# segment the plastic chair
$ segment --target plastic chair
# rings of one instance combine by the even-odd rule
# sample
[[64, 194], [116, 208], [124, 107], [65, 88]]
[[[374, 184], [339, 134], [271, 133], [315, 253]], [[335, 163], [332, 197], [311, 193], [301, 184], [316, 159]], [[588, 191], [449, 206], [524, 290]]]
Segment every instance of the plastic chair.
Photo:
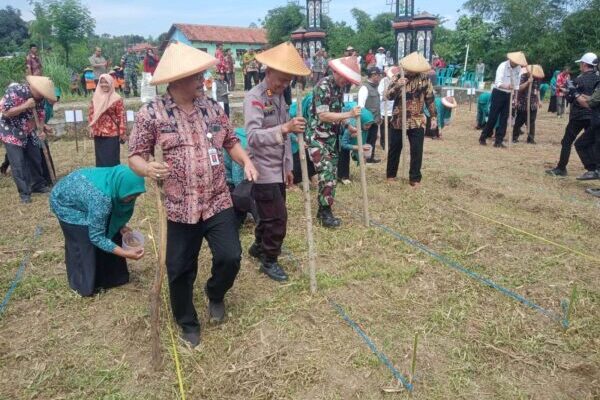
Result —
[[439, 68], [436, 70], [437, 80], [437, 85], [440, 86], [444, 85], [445, 79], [446, 68]]

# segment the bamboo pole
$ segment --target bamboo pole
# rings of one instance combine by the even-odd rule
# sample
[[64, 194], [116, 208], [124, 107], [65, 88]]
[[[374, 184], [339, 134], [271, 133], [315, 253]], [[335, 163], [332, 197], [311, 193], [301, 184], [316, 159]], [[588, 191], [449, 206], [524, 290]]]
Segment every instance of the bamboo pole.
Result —
[[514, 90], [511, 90], [509, 104], [509, 120], [507, 123], [507, 131], [505, 135], [508, 139], [508, 149], [512, 148], [511, 147], [512, 140], [513, 122], [513, 106]]
[[528, 81], [527, 114], [527, 136], [528, 140], [531, 134], [531, 103], [532, 81], [532, 74], [533, 72], [531, 66], [528, 66], [527, 68], [529, 75]]
[[389, 135], [388, 112], [388, 108], [387, 91], [389, 86], [389, 82], [388, 78], [383, 78], [386, 79], [384, 86], [384, 93], [383, 97], [384, 105], [384, 124], [385, 146], [385, 152], [386, 160], [388, 159], [389, 155]]
[[[56, 178], [54, 169], [52, 164], [47, 146], [45, 140], [40, 140], [42, 148], [42, 152], [44, 156], [47, 166], [52, 184], [56, 184]], [[32, 111], [34, 117], [34, 121], [36, 125], [36, 129], [39, 131], [44, 129], [44, 126], [40, 123], [36, 108], [35, 107]]]
[[[306, 226], [307, 234], [308, 256], [308, 262], [310, 282], [310, 290], [312, 294], [315, 294], [317, 290], [316, 269], [316, 259], [313, 230], [310, 192], [310, 183], [308, 173], [306, 154], [306, 148], [304, 138], [304, 134], [297, 134], [300, 161], [302, 177], [302, 183], [304, 199]], [[302, 115], [301, 99], [299, 87], [296, 87], [296, 95], [297, 115]]]
[[[155, 269], [155, 274], [150, 294], [151, 339], [152, 353], [152, 364], [155, 371], [159, 371], [162, 361], [160, 346], [160, 295], [162, 287], [163, 278], [166, 270], [166, 252], [167, 230], [167, 222], [165, 204], [165, 196], [162, 180], [156, 180], [156, 198], [159, 222], [159, 251], [158, 264]], [[155, 161], [162, 162], [162, 152], [158, 147], [155, 151]]]
[[[401, 162], [400, 160], [401, 168], [401, 177], [408, 180], [407, 165], [407, 160], [409, 148], [408, 140], [407, 135], [407, 121], [406, 98], [406, 83], [402, 87], [401, 101], [402, 103], [402, 141]], [[402, 66], [400, 66], [401, 79], [405, 79], [405, 74], [404, 70]]]
[[363, 220], [365, 227], [369, 227], [368, 195], [367, 187], [366, 172], [366, 168], [364, 155], [361, 120], [360, 116], [355, 117], [357, 132], [358, 155], [361, 181], [361, 185], [363, 202]]

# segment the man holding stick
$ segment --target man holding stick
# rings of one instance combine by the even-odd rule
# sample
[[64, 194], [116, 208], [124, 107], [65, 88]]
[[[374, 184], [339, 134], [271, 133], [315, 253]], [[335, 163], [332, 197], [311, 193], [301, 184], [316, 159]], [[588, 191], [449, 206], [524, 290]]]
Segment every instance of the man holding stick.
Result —
[[513, 52], [507, 54], [507, 60], [500, 64], [497, 69], [491, 100], [491, 106], [488, 121], [482, 131], [479, 141], [480, 145], [486, 145], [486, 139], [491, 137], [499, 117], [499, 126], [496, 130], [495, 141], [494, 147], [501, 148], [506, 147], [503, 142], [507, 127], [509, 118], [510, 110], [512, 106], [511, 102], [514, 92], [519, 87], [521, 67], [527, 67], [527, 62], [525, 55], [521, 52]]
[[[129, 143], [129, 165], [139, 175], [158, 180], [164, 180], [165, 202], [167, 221], [166, 261], [170, 292], [171, 306], [174, 318], [182, 330], [182, 338], [195, 347], [200, 343], [200, 325], [193, 301], [193, 290], [198, 268], [198, 258], [202, 242], [206, 238], [212, 253], [212, 274], [204, 288], [209, 301], [209, 319], [221, 322], [225, 315], [224, 295], [233, 285], [240, 266], [241, 250], [231, 198], [226, 182], [222, 151], [226, 149], [234, 161], [242, 165], [247, 179], [253, 181], [259, 175], [234, 134], [229, 120], [218, 103], [204, 94], [204, 71], [219, 62], [207, 53], [178, 42], [169, 45], [158, 65], [151, 83], [155, 85], [168, 83], [167, 92], [142, 107], [138, 113]], [[149, 160], [157, 144], [162, 148], [164, 163]]]
[[[342, 222], [334, 216], [331, 208], [334, 202], [335, 196], [338, 156], [338, 137], [342, 132], [342, 125], [346, 124], [347, 119], [360, 116], [360, 106], [348, 112], [342, 112], [344, 88], [353, 84], [358, 85], [361, 81], [360, 71], [356, 57], [351, 56], [332, 60], [328, 64], [332, 71], [332, 75], [328, 75], [319, 82], [313, 90], [313, 95], [306, 132], [306, 138], [310, 159], [314, 163], [318, 176], [318, 199], [319, 207], [317, 218], [323, 226], [330, 228], [339, 227]], [[356, 130], [352, 128], [355, 135]]]
[[[386, 175], [388, 182], [396, 181], [401, 152], [403, 148], [403, 138], [402, 131], [405, 127], [410, 147], [410, 159], [409, 182], [411, 186], [416, 187], [420, 184], [422, 178], [421, 171], [426, 119], [423, 110], [426, 105], [430, 115], [432, 129], [437, 128], [437, 114], [434, 102], [433, 86], [427, 74], [431, 67], [425, 58], [415, 51], [400, 61], [400, 66], [405, 72], [404, 79], [399, 73], [392, 78], [385, 97], [395, 102], [391, 120], [391, 131], [389, 135], [389, 151]], [[403, 93], [403, 87], [406, 91], [406, 126], [403, 127], [402, 114], [403, 114], [401, 97]]]
[[259, 221], [255, 229], [255, 241], [248, 251], [250, 255], [261, 261], [260, 271], [275, 281], [285, 281], [289, 278], [278, 261], [287, 227], [286, 186], [293, 186], [293, 163], [290, 133], [304, 134], [306, 123], [303, 117], [289, 118], [283, 93], [290, 83], [294, 76], [307, 76], [312, 73], [306, 66], [295, 48], [289, 41], [256, 55], [256, 60], [267, 67], [265, 79], [247, 93], [244, 100], [245, 129], [248, 136], [248, 152], [259, 173], [259, 177], [253, 186], [252, 193], [258, 211]]
[[535, 65], [527, 67], [522, 73], [520, 79], [519, 94], [516, 107], [517, 111], [512, 136], [513, 143], [517, 143], [521, 132], [521, 127], [526, 124], [528, 129], [527, 136], [527, 143], [531, 144], [535, 144], [535, 124], [538, 108], [541, 102], [539, 89], [541, 81], [544, 77], [544, 71], [540, 65]]

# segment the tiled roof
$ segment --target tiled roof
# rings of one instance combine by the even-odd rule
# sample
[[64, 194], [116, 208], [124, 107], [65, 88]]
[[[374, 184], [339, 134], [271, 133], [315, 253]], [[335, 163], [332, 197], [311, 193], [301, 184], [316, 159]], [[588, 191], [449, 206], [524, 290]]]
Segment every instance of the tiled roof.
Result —
[[149, 49], [157, 50], [157, 46], [155, 46], [149, 43], [138, 43], [131, 46], [134, 52], [140, 52]]
[[267, 44], [267, 34], [265, 29], [257, 28], [247, 28], [224, 26], [201, 25], [189, 24], [182, 24], [178, 23], [173, 25], [178, 29], [191, 41], [233, 43], [262, 44]]

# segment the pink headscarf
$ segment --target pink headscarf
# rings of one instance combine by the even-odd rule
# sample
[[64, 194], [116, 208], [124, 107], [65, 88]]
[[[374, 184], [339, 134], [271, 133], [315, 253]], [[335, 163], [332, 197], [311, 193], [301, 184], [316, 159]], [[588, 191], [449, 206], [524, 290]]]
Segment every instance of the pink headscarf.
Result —
[[[103, 74], [99, 76], [99, 81], [94, 93], [92, 101], [93, 105], [93, 111], [94, 113], [92, 121], [89, 124], [90, 127], [94, 125], [102, 115], [105, 112], [117, 101], [121, 100], [121, 96], [116, 93], [113, 82], [113, 78], [108, 74]], [[100, 86], [100, 81], [104, 79], [110, 86], [110, 90], [108, 92], [104, 92]]]

